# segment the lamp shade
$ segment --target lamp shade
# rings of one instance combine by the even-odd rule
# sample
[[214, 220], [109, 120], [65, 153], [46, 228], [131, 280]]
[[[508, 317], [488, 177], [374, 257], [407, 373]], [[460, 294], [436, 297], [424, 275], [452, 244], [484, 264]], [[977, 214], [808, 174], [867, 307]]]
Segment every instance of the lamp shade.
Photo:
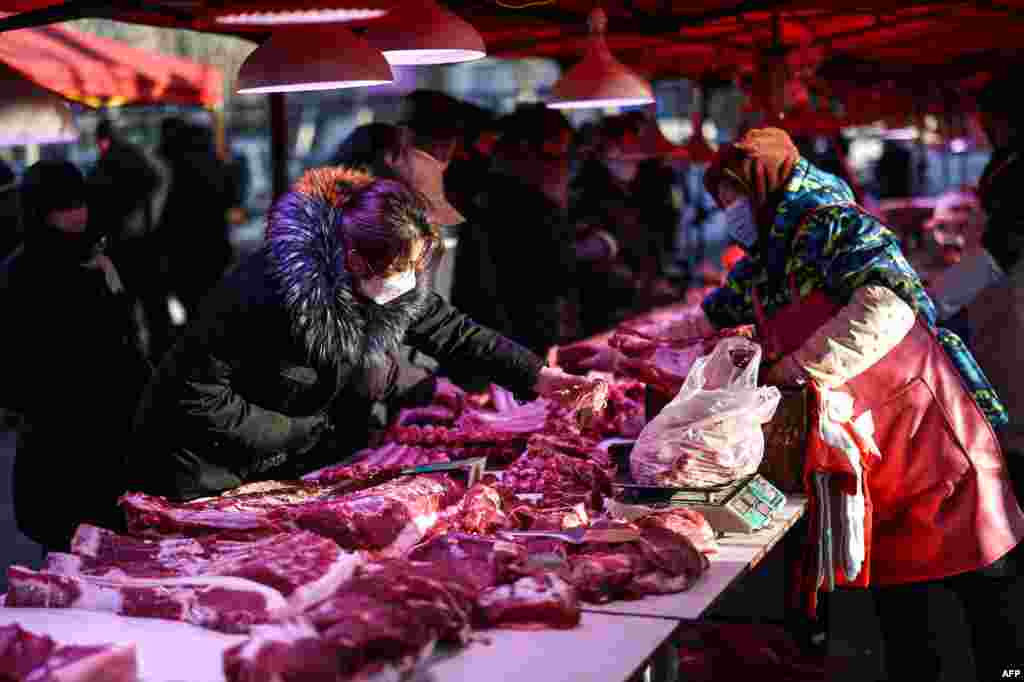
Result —
[[275, 30], [268, 39], [249, 55], [240, 68], [238, 76], [238, 93], [265, 93], [327, 90], [387, 84], [393, 82], [393, 73], [383, 55], [347, 29], [337, 25], [323, 24]]
[[72, 110], [65, 100], [2, 67], [0, 71], [0, 146], [35, 144], [66, 143], [77, 139], [80, 135]]
[[569, 70], [553, 87], [552, 97], [546, 105], [553, 108], [595, 108], [642, 105], [650, 104], [655, 101], [652, 88], [648, 83], [616, 59], [609, 50], [604, 37], [608, 20], [603, 10], [597, 8], [592, 11], [589, 18], [590, 38], [587, 50], [582, 60]]
[[364, 36], [370, 45], [382, 52], [389, 63], [395, 65], [419, 65], [464, 62], [486, 57], [486, 48], [483, 38], [471, 24], [431, 0], [422, 0], [413, 2], [404, 2], [384, 18], [369, 24]]

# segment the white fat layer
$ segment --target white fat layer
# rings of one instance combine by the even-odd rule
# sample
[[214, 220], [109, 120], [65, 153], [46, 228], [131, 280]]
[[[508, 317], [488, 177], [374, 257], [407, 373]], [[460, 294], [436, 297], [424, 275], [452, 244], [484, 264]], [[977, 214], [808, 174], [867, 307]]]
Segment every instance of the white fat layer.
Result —
[[327, 572], [316, 580], [297, 588], [288, 598], [290, 608], [293, 613], [299, 613], [331, 596], [340, 586], [351, 579], [357, 567], [364, 563], [364, 559], [361, 555], [350, 552], [341, 552], [339, 556], [335, 558]]
[[124, 606], [124, 596], [115, 584], [95, 583], [91, 581], [77, 580], [79, 588], [79, 597], [69, 606], [86, 610], [111, 612], [112, 613], [121, 613]]
[[244, 660], [256, 660], [264, 646], [273, 643], [293, 644], [305, 639], [316, 639], [319, 635], [310, 622], [303, 618], [288, 620], [278, 624], [262, 625], [256, 625], [251, 628], [252, 637], [243, 645], [238, 654]]
[[[268, 612], [275, 615], [287, 611], [287, 600], [275, 589], [247, 579], [229, 576], [200, 576], [194, 577], [147, 579], [126, 577], [114, 579], [95, 577], [78, 580], [82, 587], [83, 598], [90, 589], [115, 592], [122, 587], [139, 588], [171, 588], [178, 587], [198, 590], [220, 588], [259, 593], [263, 596]], [[89, 608], [93, 610], [118, 610], [111, 608], [97, 608], [81, 606], [76, 602], [75, 606], [79, 608]]]
[[550, 585], [542, 578], [527, 576], [512, 584], [496, 587], [482, 594], [477, 602], [482, 606], [486, 607], [506, 601], [511, 601], [516, 603], [535, 604], [549, 602], [553, 600], [564, 601], [568, 590], [568, 585], [559, 579], [549, 575]]

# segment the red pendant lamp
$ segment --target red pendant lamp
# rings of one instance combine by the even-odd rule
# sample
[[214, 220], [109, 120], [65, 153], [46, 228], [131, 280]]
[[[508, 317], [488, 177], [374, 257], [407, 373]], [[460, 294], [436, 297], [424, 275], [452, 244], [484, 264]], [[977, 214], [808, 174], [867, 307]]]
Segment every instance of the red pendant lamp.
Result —
[[601, 8], [594, 8], [589, 17], [590, 40], [584, 58], [568, 71], [553, 87], [552, 97], [546, 105], [553, 108], [599, 108], [644, 105], [654, 103], [655, 99], [651, 85], [616, 59], [611, 53], [606, 42], [607, 16]]
[[238, 73], [238, 92], [244, 94], [327, 90], [388, 84], [393, 82], [393, 75], [390, 67], [383, 55], [349, 30], [335, 23], [278, 29], [245, 60]]
[[456, 63], [479, 59], [486, 56], [486, 48], [483, 38], [471, 24], [452, 12], [440, 6], [432, 0], [419, 0], [414, 2], [404, 2], [385, 17], [368, 25], [364, 37], [371, 46], [381, 51], [388, 62], [393, 65], [419, 65]]

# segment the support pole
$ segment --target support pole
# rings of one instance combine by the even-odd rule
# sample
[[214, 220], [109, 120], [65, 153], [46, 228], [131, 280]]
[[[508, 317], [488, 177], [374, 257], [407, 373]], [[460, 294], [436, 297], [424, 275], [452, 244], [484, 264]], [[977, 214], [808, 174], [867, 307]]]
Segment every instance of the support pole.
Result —
[[288, 127], [286, 97], [284, 93], [271, 93], [269, 97], [271, 137], [272, 189], [274, 201], [287, 191], [289, 182], [288, 173]]

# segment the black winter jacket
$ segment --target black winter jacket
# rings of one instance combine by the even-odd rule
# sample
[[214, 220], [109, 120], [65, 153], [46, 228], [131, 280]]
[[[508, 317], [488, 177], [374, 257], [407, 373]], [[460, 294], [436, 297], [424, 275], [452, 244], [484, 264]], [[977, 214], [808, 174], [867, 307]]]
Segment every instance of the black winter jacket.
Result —
[[275, 206], [264, 247], [231, 272], [205, 300], [198, 318], [164, 359], [143, 396], [135, 420], [136, 445], [127, 462], [134, 488], [183, 500], [215, 494], [254, 480], [292, 477], [346, 457], [366, 445], [374, 402], [391, 400], [406, 387], [397, 358], [403, 343], [437, 359], [443, 369], [472, 367], [518, 393], [529, 395], [544, 361], [522, 347], [474, 321], [425, 288], [427, 277], [420, 277], [422, 286], [385, 305], [378, 305], [355, 292], [330, 220], [310, 221], [322, 213], [322, 199], [292, 191]]

